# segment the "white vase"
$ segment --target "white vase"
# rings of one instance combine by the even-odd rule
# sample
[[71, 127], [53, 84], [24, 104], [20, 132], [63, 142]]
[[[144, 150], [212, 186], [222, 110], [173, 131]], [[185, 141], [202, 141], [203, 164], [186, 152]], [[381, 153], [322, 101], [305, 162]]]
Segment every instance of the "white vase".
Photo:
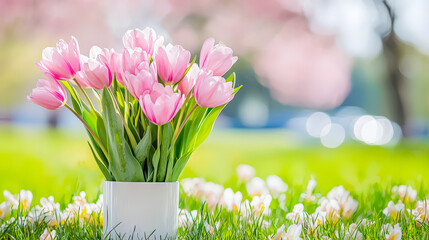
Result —
[[120, 239], [119, 236], [123, 239], [176, 239], [178, 226], [178, 212], [179, 186], [179, 182], [158, 182], [154, 183], [142, 182], [120, 182], [104, 181], [103, 186], [103, 228], [104, 236], [109, 235], [107, 239]]

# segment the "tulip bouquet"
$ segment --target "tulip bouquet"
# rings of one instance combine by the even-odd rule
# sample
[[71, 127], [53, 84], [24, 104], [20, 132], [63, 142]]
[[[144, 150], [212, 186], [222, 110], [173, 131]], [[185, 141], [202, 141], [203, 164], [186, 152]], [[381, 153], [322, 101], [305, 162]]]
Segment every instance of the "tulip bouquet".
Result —
[[73, 36], [68, 44], [63, 40], [58, 41], [56, 47], [44, 48], [41, 61], [36, 65], [43, 71], [46, 78], [38, 81], [37, 86], [27, 98], [31, 101], [52, 111], [65, 105], [83, 124], [89, 135], [89, 145], [96, 162], [106, 179], [110, 181], [135, 182], [172, 182], [177, 180], [191, 154], [208, 136], [218, 115], [228, 102], [232, 100], [240, 87], [235, 88], [235, 73], [231, 74], [226, 80], [223, 76], [237, 60], [230, 48], [221, 43], [216, 44], [212, 38], [207, 39], [202, 47], [199, 59], [199, 67], [195, 62], [196, 57], [191, 61], [191, 53], [179, 45], [164, 45], [164, 39], [151, 28], [137, 29], [127, 31], [123, 38], [124, 49], [120, 52], [110, 49], [102, 49], [96, 46], [91, 48], [88, 56], [84, 56], [80, 52], [77, 40]]

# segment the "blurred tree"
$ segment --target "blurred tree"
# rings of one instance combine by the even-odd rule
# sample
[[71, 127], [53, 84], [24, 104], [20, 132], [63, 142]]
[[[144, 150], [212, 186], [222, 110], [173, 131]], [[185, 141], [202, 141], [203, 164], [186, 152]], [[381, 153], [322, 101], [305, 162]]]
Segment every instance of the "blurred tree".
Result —
[[[393, 120], [401, 126], [404, 136], [408, 136], [411, 134], [407, 128], [407, 115], [405, 111], [404, 103], [406, 91], [403, 89], [406, 88], [406, 83], [399, 69], [400, 65], [401, 54], [400, 47], [400, 43], [392, 30], [384, 39], [384, 56], [386, 60], [387, 64], [387, 80], [386, 78], [387, 88], [391, 90], [387, 92], [391, 93], [390, 94], [390, 100], [393, 111]], [[391, 26], [394, 26], [395, 22], [395, 14], [392, 8], [386, 0], [383, 1], [383, 2], [390, 16]]]

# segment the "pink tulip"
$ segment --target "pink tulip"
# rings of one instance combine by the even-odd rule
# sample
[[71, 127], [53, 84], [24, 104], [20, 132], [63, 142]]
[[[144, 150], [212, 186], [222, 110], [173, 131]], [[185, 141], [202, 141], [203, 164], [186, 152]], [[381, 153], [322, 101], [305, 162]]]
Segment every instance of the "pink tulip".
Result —
[[139, 99], [145, 91], [151, 91], [153, 84], [158, 82], [157, 74], [156, 69], [155, 63], [149, 64], [149, 62], [145, 62], [139, 65], [140, 70], [136, 75], [129, 72], [125, 72], [124, 77], [125, 84], [128, 90], [135, 99]]
[[225, 74], [232, 66], [238, 59], [238, 57], [232, 55], [233, 53], [232, 49], [228, 47], [221, 42], [215, 45], [214, 46], [215, 40], [212, 38], [208, 38], [204, 43], [201, 50], [199, 64], [200, 62], [200, 69], [211, 70], [215, 76], [221, 76]]
[[107, 59], [103, 50], [97, 46], [93, 46], [90, 51], [90, 56], [89, 58], [85, 56], [81, 55], [82, 66], [82, 70], [76, 74], [76, 79], [79, 83], [85, 87], [89, 87], [100, 90], [111, 85], [113, 78], [113, 76], [107, 64]]
[[64, 40], [61, 39], [57, 42], [56, 47], [48, 47], [43, 50], [42, 56], [42, 60], [36, 64], [46, 75], [50, 75], [54, 78], [58, 80], [69, 80], [73, 78], [76, 72], [77, 72], [81, 69], [80, 54], [78, 43], [76, 39], [73, 36], [68, 45]]
[[158, 37], [157, 36], [155, 31], [151, 28], [146, 27], [144, 30], [136, 29], [132, 30], [128, 30], [124, 36], [123, 37], [123, 43], [125, 48], [129, 48], [133, 49], [138, 47], [152, 56], [154, 55], [158, 47], [162, 45], [164, 40], [162, 36]]
[[113, 49], [106, 49], [108, 48], [101, 49], [101, 48], [97, 46], [93, 46], [90, 50], [90, 58], [98, 60], [106, 65], [110, 70], [113, 77], [113, 73], [116, 73], [121, 71], [122, 54], [118, 53]]
[[122, 74], [122, 65], [121, 67], [122, 61], [122, 54], [114, 51], [114, 49], [105, 49], [107, 48], [103, 49], [103, 56], [101, 60], [109, 67], [110, 71], [111, 71], [112, 77], [116, 74], [116, 79], [122, 84], [124, 84], [123, 78], [121, 72]]
[[198, 66], [198, 64], [194, 63], [189, 70], [186, 75], [180, 83], [179, 82], [178, 88], [183, 95], [184, 93], [186, 97], [192, 90], [193, 89], [200, 72], [200, 70]]
[[174, 45], [169, 44], [166, 46], [161, 46], [158, 50], [155, 57], [158, 73], [162, 81], [166, 84], [175, 84], [181, 80], [185, 72], [189, 62], [190, 58], [190, 52], [186, 50], [180, 45]]
[[154, 83], [152, 91], [147, 91], [140, 97], [139, 101], [144, 113], [150, 121], [157, 125], [163, 125], [167, 123], [173, 119], [180, 109], [184, 102], [184, 96], [180, 93], [175, 93], [170, 85], [165, 87], [159, 83]]
[[143, 52], [141, 48], [129, 49], [131, 48], [126, 48], [123, 50], [122, 57], [122, 61], [121, 70], [123, 75], [126, 71], [132, 74], [137, 74], [139, 71], [139, 65], [143, 63], [150, 62], [150, 57], [144, 50]]
[[233, 91], [232, 82], [227, 82], [223, 77], [217, 76], [213, 76], [211, 72], [209, 73], [205, 72], [201, 72], [201, 73], [197, 79], [196, 84], [194, 88], [194, 96], [196, 101], [198, 105], [202, 107], [211, 108], [219, 106], [231, 101], [234, 97]]
[[90, 58], [86, 61], [88, 62], [83, 63], [82, 69], [86, 78], [85, 80], [88, 85], [93, 88], [101, 90], [105, 87], [109, 87], [111, 85], [113, 77], [108, 67], [103, 63], [99, 61]]
[[32, 90], [31, 94], [26, 98], [30, 101], [50, 110], [54, 110], [60, 108], [65, 104], [66, 100], [66, 93], [63, 87], [54, 79], [48, 75], [48, 80], [44, 79], [40, 79], [37, 83], [37, 87]]

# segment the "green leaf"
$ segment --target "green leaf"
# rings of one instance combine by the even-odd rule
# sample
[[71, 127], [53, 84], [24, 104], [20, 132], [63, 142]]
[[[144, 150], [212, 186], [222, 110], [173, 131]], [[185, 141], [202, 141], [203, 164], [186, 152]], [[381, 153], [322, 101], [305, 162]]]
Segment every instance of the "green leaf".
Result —
[[74, 95], [71, 95], [71, 99], [74, 110], [81, 116], [82, 116], [82, 111], [81, 104], [72, 96]]
[[240, 86], [234, 89], [233, 94], [235, 94], [241, 89], [243, 85], [240, 85]]
[[96, 112], [95, 114], [97, 118], [96, 122], [97, 130], [97, 135], [104, 146], [107, 146], [107, 136], [106, 129], [104, 123], [103, 117], [99, 114], [101, 113]]
[[175, 84], [174, 83], [174, 87], [178, 85], [184, 78], [192, 66], [195, 62], [196, 58], [196, 57], [195, 55], [191, 63], [187, 68], [184, 73], [181, 79]]
[[158, 181], [164, 181], [165, 179], [167, 168], [167, 164], [169, 159], [170, 153], [170, 146], [173, 139], [173, 127], [171, 122], [165, 123], [167, 124], [162, 125], [162, 137], [161, 144], [160, 161], [158, 175]]
[[188, 153], [179, 158], [175, 165], [174, 166], [172, 175], [170, 179], [168, 179], [172, 182], [173, 182], [177, 181], [187, 162], [192, 152], [188, 152]]
[[212, 109], [211, 110], [207, 115], [203, 121], [195, 138], [195, 141], [193, 145], [192, 150], [193, 151], [199, 147], [206, 139], [209, 135], [214, 125], [214, 123], [220, 113], [226, 105], [227, 104], [225, 104]]
[[98, 137], [97, 122], [97, 115], [91, 110], [89, 110], [84, 107], [82, 113], [82, 117], [85, 121], [97, 135]]
[[179, 136], [180, 142], [178, 154], [175, 155], [180, 156], [188, 152], [193, 150], [193, 144], [195, 137], [199, 130], [200, 125], [204, 118], [208, 109], [200, 107], [197, 107], [195, 111], [192, 114]]
[[89, 137], [93, 147], [104, 164], [104, 165], [108, 167], [109, 166], [109, 162], [107, 158], [109, 156], [105, 156], [104, 152], [102, 150], [98, 144], [98, 143], [94, 138], [91, 133], [90, 134], [88, 130], [87, 133]]
[[99, 159], [95, 153], [93, 148], [91, 144], [88, 141], [88, 144], [90, 148], [94, 158], [98, 166], [105, 177], [107, 181], [112, 181], [114, 180], [112, 176], [107, 168]]
[[105, 121], [108, 139], [108, 151], [110, 160], [109, 165], [110, 170], [117, 181], [132, 182], [145, 181], [141, 167], [137, 159], [132, 154], [131, 149], [124, 136], [124, 127], [120, 118], [114, 106], [113, 100], [108, 92], [107, 88], [103, 88], [102, 99], [103, 117]]
[[154, 168], [153, 177], [153, 182], [156, 182], [157, 181], [156, 178], [158, 170], [158, 166], [160, 158], [160, 148], [157, 148], [152, 158], [152, 164]]
[[135, 127], [132, 121], [128, 121], [128, 126], [131, 132], [134, 137], [134, 139], [138, 139], [136, 140], [140, 139], [140, 136], [137, 129]]
[[149, 151], [152, 145], [152, 141], [150, 129], [149, 128], [147, 132], [146, 130], [144, 137], [141, 140], [136, 147], [135, 152], [136, 157], [137, 159], [143, 167], [146, 158], [148, 157], [149, 153]]
[[174, 164], [175, 164], [174, 157], [174, 148], [172, 145], [172, 149], [170, 153], [170, 160], [168, 161], [167, 170], [166, 176], [165, 179], [166, 182], [170, 182], [172, 177]]
[[234, 89], [236, 82], [236, 76], [234, 71], [226, 80], [226, 82], [232, 82], [232, 86]]

